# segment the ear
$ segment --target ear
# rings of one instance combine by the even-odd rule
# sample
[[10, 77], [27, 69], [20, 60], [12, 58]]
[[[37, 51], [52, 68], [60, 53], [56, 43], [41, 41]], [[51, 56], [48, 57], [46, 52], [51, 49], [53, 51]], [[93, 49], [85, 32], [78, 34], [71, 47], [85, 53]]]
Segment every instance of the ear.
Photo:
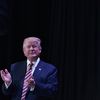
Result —
[[40, 52], [38, 53], [41, 53], [42, 49], [41, 45], [39, 48], [39, 50]]

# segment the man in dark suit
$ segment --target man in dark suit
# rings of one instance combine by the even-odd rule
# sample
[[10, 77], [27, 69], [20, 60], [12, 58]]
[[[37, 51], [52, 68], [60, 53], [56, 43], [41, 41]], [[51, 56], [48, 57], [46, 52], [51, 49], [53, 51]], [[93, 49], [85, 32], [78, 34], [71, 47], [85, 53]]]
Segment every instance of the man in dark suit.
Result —
[[[11, 100], [45, 100], [52, 96], [56, 93], [57, 89], [57, 83], [58, 85], [57, 78], [57, 71], [56, 67], [51, 64], [45, 62], [41, 60], [40, 61], [41, 46], [41, 40], [39, 38], [35, 37], [27, 37], [29, 38], [25, 38], [23, 44], [23, 50], [24, 54], [27, 58], [27, 60], [25, 61], [18, 62], [11, 65], [11, 72], [7, 72], [9, 71], [6, 69], [0, 71], [1, 77], [4, 82], [2, 89], [4, 94], [9, 95], [11, 95]], [[30, 68], [31, 70], [32, 71], [28, 72]], [[30, 67], [31, 64], [31, 69]], [[25, 74], [28, 73], [27, 75]]]

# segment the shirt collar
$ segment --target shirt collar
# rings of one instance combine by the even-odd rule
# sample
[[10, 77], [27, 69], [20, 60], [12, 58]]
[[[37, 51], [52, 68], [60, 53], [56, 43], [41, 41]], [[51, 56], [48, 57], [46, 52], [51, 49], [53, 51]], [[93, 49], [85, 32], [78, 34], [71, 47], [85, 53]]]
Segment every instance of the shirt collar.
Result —
[[[38, 56], [37, 60], [32, 62], [33, 64], [33, 65], [41, 60], [40, 59]], [[28, 58], [27, 61], [27, 67], [30, 63], [29, 59]]]

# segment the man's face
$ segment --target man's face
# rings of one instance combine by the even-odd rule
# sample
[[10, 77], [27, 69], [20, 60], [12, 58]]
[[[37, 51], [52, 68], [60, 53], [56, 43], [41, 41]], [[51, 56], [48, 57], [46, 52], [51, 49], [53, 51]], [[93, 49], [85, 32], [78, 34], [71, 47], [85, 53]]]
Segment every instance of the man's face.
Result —
[[23, 45], [23, 51], [25, 56], [29, 59], [34, 59], [38, 57], [40, 55], [41, 51], [41, 47], [38, 41], [34, 39], [29, 39], [25, 40], [25, 41]]

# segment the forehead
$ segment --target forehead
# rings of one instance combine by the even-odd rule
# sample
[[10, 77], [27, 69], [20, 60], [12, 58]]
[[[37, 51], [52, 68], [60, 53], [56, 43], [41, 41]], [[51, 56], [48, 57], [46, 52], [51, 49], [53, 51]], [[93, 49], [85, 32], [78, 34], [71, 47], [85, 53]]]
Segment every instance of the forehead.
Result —
[[28, 45], [38, 45], [40, 42], [38, 38], [27, 38], [25, 39], [23, 44]]

